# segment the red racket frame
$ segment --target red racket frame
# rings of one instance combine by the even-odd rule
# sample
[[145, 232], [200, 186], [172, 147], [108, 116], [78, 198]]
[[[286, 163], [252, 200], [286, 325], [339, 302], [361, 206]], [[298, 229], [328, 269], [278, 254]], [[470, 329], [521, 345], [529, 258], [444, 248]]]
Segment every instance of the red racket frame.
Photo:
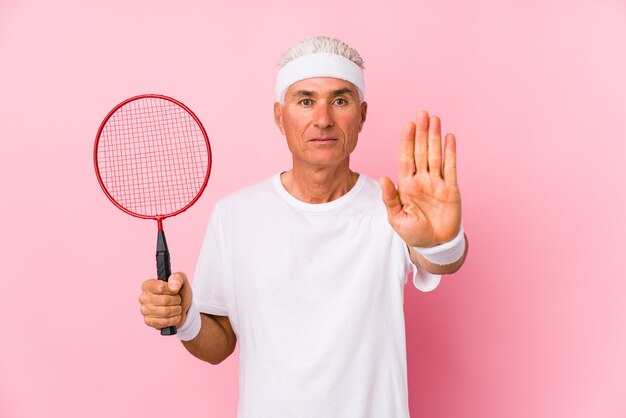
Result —
[[[212, 154], [209, 139], [204, 127], [194, 112], [181, 102], [177, 100], [167, 96], [156, 94], [144, 94], [129, 98], [120, 103], [109, 112], [99, 127], [96, 137], [93, 154], [94, 166], [100, 186], [110, 201], [117, 207], [124, 212], [135, 217], [145, 219], [152, 219], [157, 221], [159, 231], [163, 231], [162, 221], [167, 218], [175, 216], [183, 212], [193, 205], [201, 196], [208, 182], [212, 166]], [[195, 121], [198, 125], [204, 137], [206, 143], [208, 156], [207, 167], [207, 172], [202, 185], [194, 198], [185, 206], [177, 211], [163, 215], [146, 215], [138, 214], [127, 209], [117, 202], [109, 193], [101, 179], [97, 155], [100, 136], [104, 127], [112, 115], [121, 107], [133, 101], [146, 98], [156, 98], [169, 101], [183, 108]]]

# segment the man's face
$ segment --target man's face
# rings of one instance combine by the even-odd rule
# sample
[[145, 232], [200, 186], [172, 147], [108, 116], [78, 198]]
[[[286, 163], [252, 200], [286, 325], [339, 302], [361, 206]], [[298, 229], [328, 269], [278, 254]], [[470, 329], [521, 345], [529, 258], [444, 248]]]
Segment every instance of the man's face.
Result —
[[289, 148], [294, 157], [294, 165], [301, 164], [317, 167], [337, 166], [348, 161], [349, 154], [355, 149], [358, 137], [366, 117], [367, 103], [359, 103], [358, 91], [353, 84], [340, 79], [320, 77], [302, 80], [290, 86], [285, 94], [284, 107], [278, 103], [274, 104], [275, 121], [281, 132], [286, 137]]

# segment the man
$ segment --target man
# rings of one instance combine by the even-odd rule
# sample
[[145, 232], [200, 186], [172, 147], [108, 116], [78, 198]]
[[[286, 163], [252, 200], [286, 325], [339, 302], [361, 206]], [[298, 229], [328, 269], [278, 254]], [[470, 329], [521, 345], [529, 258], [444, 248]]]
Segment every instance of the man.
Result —
[[184, 346], [195, 356], [216, 365], [231, 354], [239, 340], [240, 396], [238, 417], [350, 417], [393, 418], [408, 417], [408, 401], [403, 306], [403, 289], [409, 272], [414, 271], [414, 284], [425, 291], [436, 287], [442, 274], [452, 273], [462, 265], [468, 247], [461, 226], [461, 201], [456, 179], [454, 135], [448, 133], [442, 157], [440, 120], [422, 111], [404, 127], [401, 140], [397, 189], [387, 177], [378, 182], [350, 170], [349, 159], [367, 116], [362, 61], [357, 52], [339, 40], [321, 37], [306, 39], [288, 50], [283, 56], [276, 86], [275, 121], [293, 156], [293, 168], [231, 194], [215, 205], [200, 256], [192, 290], [184, 273], [174, 273], [167, 284], [154, 279], [144, 282], [140, 303], [145, 322], [156, 329], [176, 324]]

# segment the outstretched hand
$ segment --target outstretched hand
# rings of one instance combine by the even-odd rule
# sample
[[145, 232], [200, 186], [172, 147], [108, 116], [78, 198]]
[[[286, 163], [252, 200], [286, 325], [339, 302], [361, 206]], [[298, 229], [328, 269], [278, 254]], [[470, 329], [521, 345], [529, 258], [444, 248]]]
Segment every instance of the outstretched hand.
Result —
[[388, 177], [380, 178], [383, 200], [387, 208], [389, 222], [402, 239], [410, 246], [431, 247], [450, 241], [458, 234], [461, 223], [461, 195], [457, 184], [456, 163], [456, 139], [452, 133], [445, 136], [444, 157], [442, 159], [442, 143], [440, 119], [435, 116], [429, 117], [427, 112], [423, 111], [418, 113], [415, 123], [407, 122], [402, 131], [399, 160], [398, 185], [397, 189]]

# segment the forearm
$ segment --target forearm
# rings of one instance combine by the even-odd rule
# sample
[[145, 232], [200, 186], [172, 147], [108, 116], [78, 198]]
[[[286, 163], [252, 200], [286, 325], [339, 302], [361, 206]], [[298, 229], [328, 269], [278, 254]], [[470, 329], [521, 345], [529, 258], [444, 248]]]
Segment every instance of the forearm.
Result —
[[199, 334], [191, 340], [182, 342], [185, 347], [191, 354], [200, 359], [215, 365], [223, 361], [234, 351], [236, 344], [236, 337], [232, 329], [228, 317], [204, 314], [200, 314], [201, 318], [201, 328]]
[[429, 261], [410, 246], [408, 246], [410, 254], [411, 259], [413, 263], [423, 268], [430, 273], [435, 274], [451, 274], [455, 272], [460, 269], [464, 262], [468, 252], [469, 246], [467, 237], [464, 233], [465, 249], [463, 254], [461, 258], [457, 261], [451, 264], [445, 265], [440, 265], [432, 263]]

